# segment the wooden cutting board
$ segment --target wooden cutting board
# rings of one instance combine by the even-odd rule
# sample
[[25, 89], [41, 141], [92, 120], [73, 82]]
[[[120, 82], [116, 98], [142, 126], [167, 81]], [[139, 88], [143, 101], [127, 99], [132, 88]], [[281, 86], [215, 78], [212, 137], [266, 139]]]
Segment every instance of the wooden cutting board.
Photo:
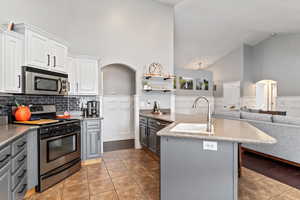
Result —
[[41, 119], [41, 120], [25, 121], [15, 121], [14, 123], [22, 124], [35, 125], [42, 125], [46, 124], [59, 122], [59, 120], [45, 119]]

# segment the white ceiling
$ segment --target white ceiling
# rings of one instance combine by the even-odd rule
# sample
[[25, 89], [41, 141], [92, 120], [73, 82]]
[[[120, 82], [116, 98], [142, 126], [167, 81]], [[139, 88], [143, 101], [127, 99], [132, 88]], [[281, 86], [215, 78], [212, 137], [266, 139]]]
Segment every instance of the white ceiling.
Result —
[[174, 6], [180, 2], [184, 0], [157, 0], [155, 1], [159, 1], [159, 2]]
[[237, 0], [185, 0], [175, 6], [175, 62], [177, 67], [184, 67], [200, 61], [204, 62], [208, 65], [214, 62], [238, 47], [243, 43], [254, 45], [267, 38], [273, 33], [296, 33], [300, 32], [300, 0], [253, 0], [249, 1]]

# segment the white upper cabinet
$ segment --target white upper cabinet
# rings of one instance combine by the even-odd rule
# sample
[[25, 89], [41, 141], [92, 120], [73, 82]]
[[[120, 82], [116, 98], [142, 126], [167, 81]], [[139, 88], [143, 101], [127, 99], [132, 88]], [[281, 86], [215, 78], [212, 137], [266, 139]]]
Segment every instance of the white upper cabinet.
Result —
[[36, 33], [29, 30], [26, 30], [26, 36], [25, 47], [26, 51], [25, 60], [25, 65], [41, 68], [45, 69], [49, 69], [50, 67], [50, 59], [49, 42], [48, 38]]
[[50, 41], [50, 54], [51, 56], [50, 61], [51, 67], [54, 71], [63, 72], [67, 72], [67, 57], [68, 49], [66, 46], [55, 41]]
[[68, 57], [67, 60], [68, 79], [70, 86], [69, 96], [70, 95], [77, 95], [78, 88], [78, 84], [76, 76], [76, 63], [74, 59], [70, 57]]
[[16, 24], [14, 30], [25, 35], [25, 65], [47, 70], [59, 72], [63, 72], [63, 73], [67, 72], [67, 60], [68, 48], [66, 44], [63, 40], [59, 39], [55, 36], [42, 30], [37, 27], [31, 25], [25, 24]]
[[4, 82], [3, 83], [3, 88], [4, 92], [11, 93], [21, 93], [22, 91], [22, 83], [21, 68], [23, 64], [23, 39], [22, 35], [17, 34], [12, 32], [8, 32], [4, 34], [4, 44], [3, 65], [3, 76], [2, 78]]
[[78, 88], [78, 94], [81, 95], [97, 95], [98, 93], [98, 64], [97, 60], [83, 59], [76, 59], [77, 72]]
[[69, 57], [68, 60], [68, 74], [70, 85], [70, 90], [69, 94], [72, 95], [98, 95], [98, 63], [97, 59], [83, 58], [73, 58]]

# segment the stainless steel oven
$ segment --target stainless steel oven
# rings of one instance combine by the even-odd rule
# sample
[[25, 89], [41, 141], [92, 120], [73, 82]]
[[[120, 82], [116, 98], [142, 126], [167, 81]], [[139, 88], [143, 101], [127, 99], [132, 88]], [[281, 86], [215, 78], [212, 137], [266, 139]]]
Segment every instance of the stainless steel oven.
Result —
[[40, 187], [39, 191], [43, 191], [71, 174], [76, 170], [80, 169], [81, 147], [80, 140], [81, 142], [80, 122], [75, 122], [68, 121], [55, 124], [51, 125], [43, 126], [39, 129], [39, 163]]
[[52, 95], [67, 95], [69, 90], [68, 74], [59, 73], [40, 69], [29, 67], [23, 67], [23, 92], [26, 94], [31, 94]]

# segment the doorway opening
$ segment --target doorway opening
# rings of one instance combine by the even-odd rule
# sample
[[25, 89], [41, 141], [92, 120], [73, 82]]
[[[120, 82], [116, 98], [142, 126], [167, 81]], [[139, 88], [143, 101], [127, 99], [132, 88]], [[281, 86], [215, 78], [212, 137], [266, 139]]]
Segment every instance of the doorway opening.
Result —
[[135, 126], [134, 97], [136, 94], [136, 71], [130, 67], [126, 65], [122, 64], [110, 64], [105, 66], [101, 68], [102, 78], [103, 111], [104, 120], [103, 121], [103, 152], [129, 148], [134, 148], [135, 142]]

